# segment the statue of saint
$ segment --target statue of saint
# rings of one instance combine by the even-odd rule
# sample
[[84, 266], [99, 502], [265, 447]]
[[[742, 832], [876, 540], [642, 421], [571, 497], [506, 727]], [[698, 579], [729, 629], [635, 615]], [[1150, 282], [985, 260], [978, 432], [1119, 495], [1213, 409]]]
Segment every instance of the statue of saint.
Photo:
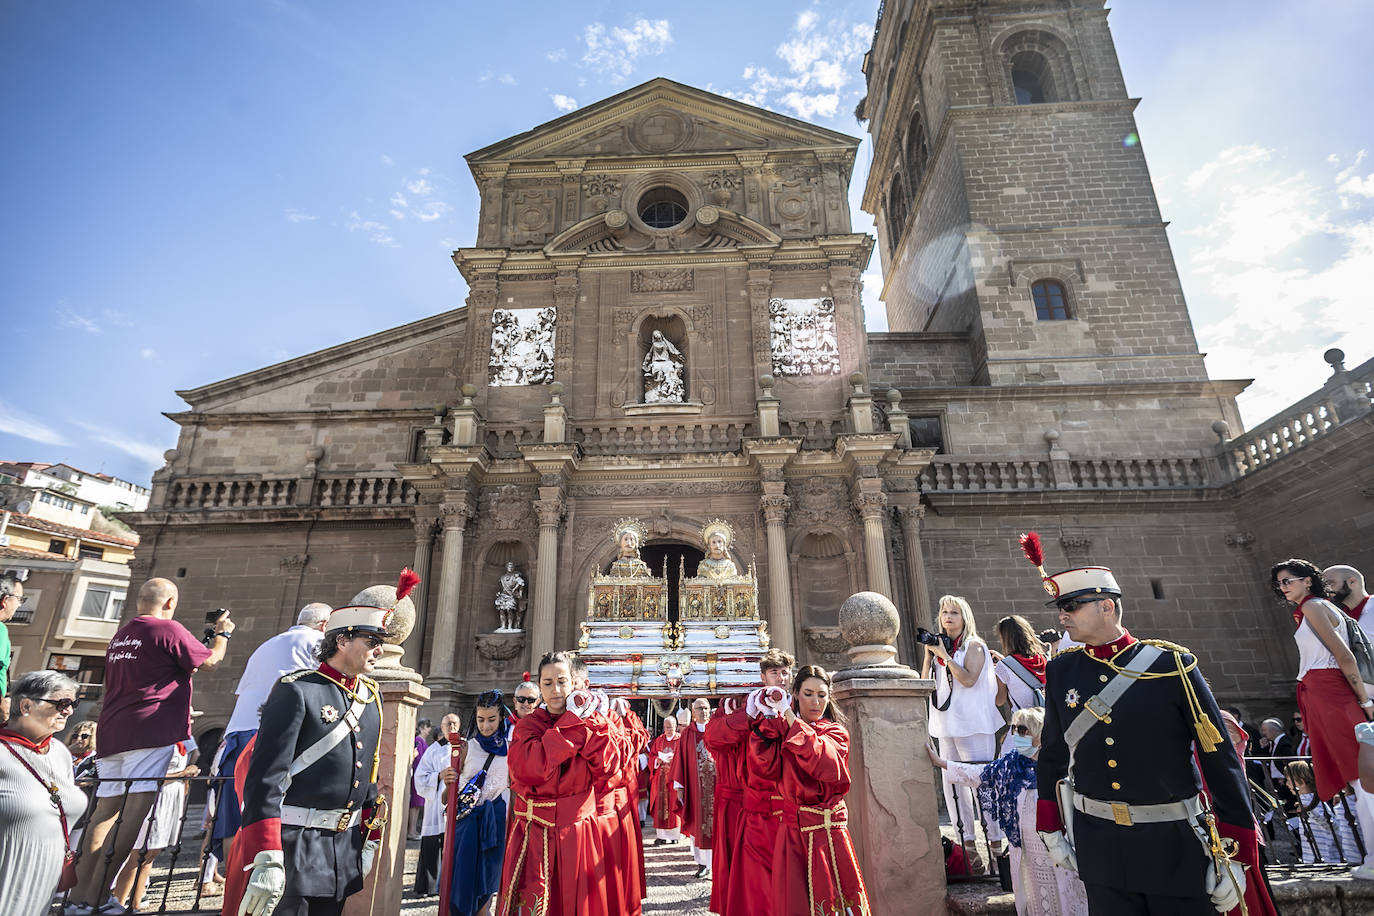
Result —
[[505, 571], [499, 581], [499, 589], [494, 601], [495, 606], [498, 611], [500, 624], [496, 632], [519, 632], [522, 628], [526, 581], [522, 575], [516, 570], [513, 562], [508, 561], [505, 565]]
[[681, 351], [666, 338], [660, 330], [654, 330], [649, 350], [642, 363], [644, 378], [644, 403], [680, 403], [684, 401], [685, 387], [683, 378], [684, 360]]
[[624, 518], [617, 523], [614, 536], [619, 549], [619, 557], [612, 563], [609, 574], [618, 577], [651, 577], [652, 573], [646, 563], [641, 559], [639, 551], [645, 532], [639, 520], [631, 518]]
[[702, 536], [707, 556], [698, 563], [697, 577], [721, 579], [739, 576], [737, 567], [730, 558], [727, 551], [733, 541], [734, 534], [732, 526], [722, 519], [712, 519], [702, 528]]

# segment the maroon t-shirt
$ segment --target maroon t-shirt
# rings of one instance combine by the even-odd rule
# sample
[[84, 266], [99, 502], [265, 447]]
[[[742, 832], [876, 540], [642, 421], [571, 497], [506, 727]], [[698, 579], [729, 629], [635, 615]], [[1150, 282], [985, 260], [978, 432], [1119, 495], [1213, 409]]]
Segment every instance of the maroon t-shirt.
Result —
[[103, 757], [127, 751], [169, 746], [190, 737], [191, 673], [211, 655], [211, 651], [179, 622], [150, 616], [137, 616], [118, 630], [107, 647], [104, 698], [97, 731], [97, 757]]

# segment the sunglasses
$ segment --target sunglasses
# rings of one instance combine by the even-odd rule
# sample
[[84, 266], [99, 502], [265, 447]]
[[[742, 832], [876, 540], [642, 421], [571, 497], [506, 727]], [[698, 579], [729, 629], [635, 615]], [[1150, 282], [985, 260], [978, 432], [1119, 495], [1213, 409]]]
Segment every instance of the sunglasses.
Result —
[[1031, 733], [1029, 727], [1024, 725], [1014, 725], [1010, 727], [1014, 733], [1020, 736], [1029, 736]]
[[535, 703], [538, 699], [534, 697], [518, 697], [514, 697], [514, 701], [518, 703]]
[[1277, 584], [1281, 587], [1286, 587], [1293, 583], [1303, 581], [1311, 577], [1286, 577], [1277, 580]]
[[37, 702], [47, 703], [55, 707], [59, 714], [66, 714], [71, 712], [76, 704], [76, 700], [68, 698], [59, 699], [41, 698], [37, 698]]
[[1098, 603], [1105, 599], [1099, 598], [1080, 598], [1082, 599], [1067, 600], [1056, 605], [1057, 610], [1072, 612], [1085, 605]]
[[366, 640], [370, 648], [374, 649], [380, 647], [384, 644], [384, 639], [381, 637], [373, 635], [366, 635], [355, 637], [357, 638]]

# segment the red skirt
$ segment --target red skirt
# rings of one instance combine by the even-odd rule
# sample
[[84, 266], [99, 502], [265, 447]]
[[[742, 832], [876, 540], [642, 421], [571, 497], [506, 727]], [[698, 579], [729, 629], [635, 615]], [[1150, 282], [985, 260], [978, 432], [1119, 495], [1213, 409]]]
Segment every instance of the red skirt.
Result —
[[775, 916], [871, 916], [871, 909], [847, 828], [847, 809], [841, 801], [833, 807], [789, 806], [783, 817], [784, 824], [776, 841], [772, 873]]
[[572, 796], [527, 799], [512, 792], [512, 821], [503, 864], [502, 889], [498, 915], [512, 916], [612, 916], [607, 903], [607, 880], [601, 834], [592, 790]]
[[728, 889], [733, 855], [744, 826], [743, 793], [722, 788], [718, 784], [715, 795], [713, 851], [711, 864], [712, 884], [709, 908], [712, 913], [728, 916], [735, 911], [728, 907]]
[[1332, 799], [1358, 778], [1358, 746], [1354, 731], [1356, 725], [1367, 720], [1342, 672], [1338, 669], [1321, 668], [1309, 670], [1297, 686], [1297, 701], [1309, 739], [1318, 798], [1327, 802]]
[[766, 890], [771, 887], [773, 879], [773, 859], [781, 818], [781, 798], [775, 795], [772, 800], [779, 808], [775, 811], [745, 811], [737, 840], [732, 845], [725, 912], [750, 916], [771, 916], [781, 912], [773, 898]]

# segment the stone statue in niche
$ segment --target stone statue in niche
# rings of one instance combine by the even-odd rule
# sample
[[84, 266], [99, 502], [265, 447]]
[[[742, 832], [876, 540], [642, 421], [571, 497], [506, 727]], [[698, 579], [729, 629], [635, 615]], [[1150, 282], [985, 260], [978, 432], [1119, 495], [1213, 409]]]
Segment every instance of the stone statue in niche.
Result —
[[499, 581], [499, 589], [494, 601], [499, 617], [499, 625], [496, 632], [506, 633], [522, 631], [527, 581], [515, 568], [515, 563], [508, 561], [505, 565], [505, 571]]
[[721, 519], [711, 519], [702, 529], [703, 542], [706, 549], [706, 557], [699, 561], [697, 569], [697, 577], [716, 579], [738, 577], [737, 567], [726, 552], [734, 539], [734, 531], [729, 523]]
[[609, 572], [610, 576], [644, 578], [653, 576], [648, 566], [640, 556], [639, 550], [646, 532], [639, 520], [634, 518], [622, 518], [617, 523], [614, 530], [614, 537], [619, 549], [619, 556], [612, 564]]
[[489, 365], [489, 385], [494, 386], [512, 386], [545, 384], [554, 380], [554, 363], [557, 309], [550, 307], [529, 309], [495, 309], [492, 314], [492, 330]]
[[685, 392], [684, 379], [684, 361], [681, 351], [658, 330], [654, 330], [649, 350], [642, 363], [644, 379], [644, 403], [680, 403], [684, 401]]

